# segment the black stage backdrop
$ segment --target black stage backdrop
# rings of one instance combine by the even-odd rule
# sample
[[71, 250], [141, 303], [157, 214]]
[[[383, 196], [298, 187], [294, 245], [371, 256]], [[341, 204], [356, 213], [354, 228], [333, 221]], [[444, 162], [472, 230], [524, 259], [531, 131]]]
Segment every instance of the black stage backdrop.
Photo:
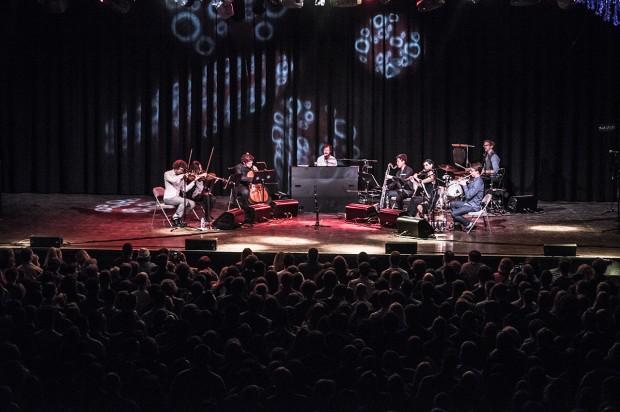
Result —
[[176, 158], [187, 158], [192, 147], [194, 157], [206, 163], [214, 146], [212, 170], [223, 176], [246, 150], [278, 171], [282, 189], [287, 190], [290, 166], [311, 163], [324, 141], [335, 144], [337, 157], [376, 159], [375, 175], [380, 176], [397, 153], [407, 153], [415, 171], [427, 156], [443, 164], [451, 161], [451, 143], [473, 143], [472, 160], [480, 159], [483, 138], [494, 138], [514, 194], [533, 193], [546, 200], [610, 200], [613, 194], [609, 177], [609, 150], [617, 147], [617, 130], [602, 134], [598, 125], [616, 123], [620, 117], [620, 31], [582, 7], [563, 12], [553, 5], [525, 8], [509, 7], [508, 1], [483, 0], [477, 5], [465, 0], [449, 0], [445, 8], [421, 15], [412, 1], [347, 8], [305, 6], [300, 10], [257, 9], [262, 5], [236, 0], [236, 16], [226, 21], [196, 1], [192, 8], [176, 8], [172, 0], [137, 0], [128, 15], [118, 14], [94, 0], [74, 0], [66, 14], [46, 14], [34, 0], [7, 0], [0, 7], [3, 41], [0, 70], [0, 132], [2, 136], [2, 187], [9, 192], [110, 193], [141, 194], [162, 183], [162, 174]]

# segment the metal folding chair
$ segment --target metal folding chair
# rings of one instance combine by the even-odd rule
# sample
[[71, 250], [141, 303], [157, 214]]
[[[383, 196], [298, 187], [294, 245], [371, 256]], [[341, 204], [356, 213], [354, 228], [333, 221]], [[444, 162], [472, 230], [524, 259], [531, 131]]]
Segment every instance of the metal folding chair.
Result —
[[487, 193], [483, 198], [481, 202], [481, 210], [475, 212], [471, 212], [466, 215], [468, 217], [475, 217], [473, 224], [467, 232], [468, 233], [475, 227], [480, 217], [482, 217], [487, 230], [491, 231], [490, 224], [488, 220], [488, 216], [487, 209], [492, 199], [492, 193]]
[[[174, 227], [170, 217], [168, 215], [167, 210], [176, 210], [176, 206], [172, 205], [168, 205], [164, 203], [163, 198], [165, 190], [164, 187], [159, 186], [157, 187], [153, 187], [152, 192], [156, 203], [156, 207], [154, 209], [152, 217], [152, 226], [154, 226], [154, 219], [158, 209], [162, 214], [168, 224], [171, 228]], [[198, 215], [193, 208], [192, 211], [197, 220], [201, 220]]]

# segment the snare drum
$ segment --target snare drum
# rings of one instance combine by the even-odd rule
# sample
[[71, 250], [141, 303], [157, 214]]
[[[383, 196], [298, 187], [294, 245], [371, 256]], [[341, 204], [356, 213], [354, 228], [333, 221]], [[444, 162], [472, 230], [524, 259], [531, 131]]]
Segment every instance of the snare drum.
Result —
[[457, 182], [455, 181], [450, 183], [446, 190], [446, 193], [449, 200], [454, 200], [460, 198], [464, 193], [462, 186]]

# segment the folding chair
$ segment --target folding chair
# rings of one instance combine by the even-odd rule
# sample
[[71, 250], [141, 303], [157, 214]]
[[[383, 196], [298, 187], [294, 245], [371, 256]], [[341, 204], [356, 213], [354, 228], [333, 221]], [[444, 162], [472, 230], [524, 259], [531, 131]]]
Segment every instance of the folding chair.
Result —
[[471, 212], [466, 215], [468, 217], [475, 218], [472, 227], [466, 232], [468, 233], [475, 227], [480, 217], [482, 217], [485, 225], [485, 228], [491, 231], [490, 225], [488, 219], [487, 208], [491, 202], [492, 198], [492, 193], [487, 193], [483, 198], [481, 202], [481, 210], [475, 212]]
[[[158, 210], [162, 213], [169, 226], [172, 228], [174, 226], [166, 210], [176, 210], [176, 206], [172, 205], [168, 205], [164, 203], [163, 198], [165, 190], [164, 187], [159, 186], [153, 188], [152, 191], [156, 204], [152, 217], [152, 226], [154, 226], [154, 219], [156, 214]], [[193, 208], [192, 211], [197, 220], [201, 220]]]

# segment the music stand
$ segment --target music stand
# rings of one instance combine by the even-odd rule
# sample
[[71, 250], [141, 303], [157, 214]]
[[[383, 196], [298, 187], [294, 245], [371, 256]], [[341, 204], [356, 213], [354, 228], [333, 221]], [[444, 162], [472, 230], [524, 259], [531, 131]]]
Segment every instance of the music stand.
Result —
[[469, 148], [475, 148], [475, 146], [467, 144], [451, 144], [452, 148], [453, 164], [463, 164], [468, 168], [470, 164], [469, 157]]
[[[229, 196], [229, 200], [227, 210], [231, 210], [231, 205], [234, 200], [238, 208], [241, 208], [237, 196], [237, 187], [243, 174], [235, 173], [233, 172], [229, 177], [226, 186], [224, 187], [224, 191], [228, 185], [233, 184]], [[231, 168], [234, 172], [235, 167], [229, 168], [227, 169], [231, 170]]]
[[258, 184], [256, 183], [270, 184], [277, 183], [276, 176], [273, 169], [259, 169], [259, 171], [254, 171], [254, 177], [251, 183]]

